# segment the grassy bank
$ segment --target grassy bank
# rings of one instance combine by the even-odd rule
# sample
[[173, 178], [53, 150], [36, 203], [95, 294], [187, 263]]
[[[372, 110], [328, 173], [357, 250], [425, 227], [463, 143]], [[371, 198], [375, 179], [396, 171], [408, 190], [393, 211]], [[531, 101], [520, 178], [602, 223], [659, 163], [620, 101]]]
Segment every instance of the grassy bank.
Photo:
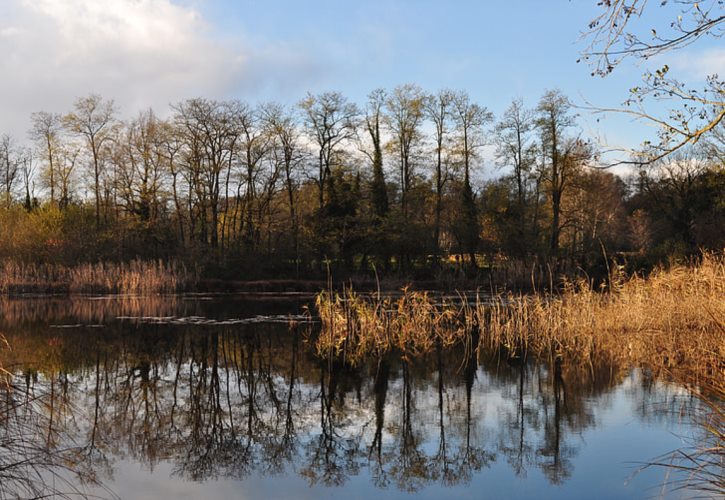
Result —
[[196, 274], [188, 270], [184, 265], [174, 261], [167, 262], [157, 261], [132, 260], [126, 263], [89, 263], [70, 267], [46, 264], [39, 265], [18, 263], [11, 261], [4, 262], [0, 267], [0, 293], [9, 295], [33, 293], [105, 293], [138, 294], [171, 293], [186, 290], [194, 286], [198, 280]]

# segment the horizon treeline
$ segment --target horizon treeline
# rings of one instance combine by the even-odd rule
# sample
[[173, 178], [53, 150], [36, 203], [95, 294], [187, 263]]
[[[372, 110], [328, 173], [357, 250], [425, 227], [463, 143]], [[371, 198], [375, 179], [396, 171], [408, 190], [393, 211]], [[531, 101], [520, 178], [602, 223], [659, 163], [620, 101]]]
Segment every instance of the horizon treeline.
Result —
[[722, 250], [725, 245], [725, 137], [722, 126], [701, 142], [622, 178], [601, 167], [597, 146], [579, 130], [574, 105], [558, 90], [546, 91], [531, 108], [516, 99], [498, 118], [463, 91], [442, 90], [432, 94], [411, 83], [390, 90], [375, 89], [364, 103], [354, 103], [338, 92], [310, 93], [295, 106], [199, 98], [173, 103], [169, 119], [160, 119], [150, 108], [123, 122], [112, 100], [93, 94], [78, 99], [66, 114], [33, 112], [27, 145], [5, 134], [0, 140], [0, 260], [71, 265], [82, 262], [174, 259], [197, 264], [210, 273], [240, 278], [320, 276], [331, 270], [345, 275], [375, 271], [410, 276], [435, 276], [443, 268], [474, 271], [499, 262], [553, 262], [557, 269], [593, 269], [603, 266], [607, 256], [624, 253], [642, 263], [693, 254], [702, 249]]

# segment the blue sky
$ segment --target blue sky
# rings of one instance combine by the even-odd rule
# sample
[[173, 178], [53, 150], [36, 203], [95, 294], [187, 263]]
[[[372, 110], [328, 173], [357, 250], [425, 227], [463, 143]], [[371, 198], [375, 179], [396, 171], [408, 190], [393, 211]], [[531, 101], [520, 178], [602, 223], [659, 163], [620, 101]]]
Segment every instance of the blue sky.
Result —
[[[308, 87], [314, 91], [330, 88], [340, 89], [355, 99], [361, 99], [375, 86], [391, 87], [401, 83], [414, 82], [427, 89], [434, 90], [442, 87], [465, 88], [477, 99], [493, 108], [515, 96], [534, 102], [546, 88], [559, 87], [572, 97], [584, 91], [604, 100], [616, 102], [622, 96], [619, 84], [637, 76], [638, 71], [625, 71], [605, 82], [590, 76], [588, 67], [575, 63], [585, 45], [577, 39], [595, 12], [591, 2], [558, 0], [508, 2], [505, 8], [492, 9], [493, 2], [408, 0], [352, 2], [326, 0], [304, 1], [209, 0], [195, 3], [216, 27], [220, 37], [241, 37], [247, 45], [299, 51], [310, 63], [310, 74], [302, 74]], [[267, 83], [262, 92], [274, 97], [291, 84], [283, 79]]]
[[[575, 62], [587, 44], [579, 36], [597, 12], [596, 0], [550, 0], [506, 2], [454, 0], [446, 2], [427, 0], [131, 0], [3, 0], [0, 4], [0, 52], [11, 56], [0, 59], [0, 103], [5, 111], [0, 118], [0, 131], [23, 135], [30, 112], [42, 109], [61, 112], [69, 109], [75, 97], [94, 91], [115, 99], [127, 116], [151, 105], [163, 115], [170, 103], [192, 96], [297, 102], [308, 91], [338, 90], [360, 103], [373, 88], [414, 82], [431, 92], [444, 87], [467, 90], [477, 101], [499, 115], [516, 96], [532, 107], [546, 88], [560, 88], [576, 102], [615, 107], [627, 97], [627, 89], [638, 83], [643, 69], [630, 62], [605, 79], [590, 76], [590, 67]], [[699, 82], [707, 72], [725, 73], [725, 51], [720, 40], [707, 40], [667, 59], [676, 75]], [[581, 129], [586, 136], [598, 135], [610, 145], [635, 146], [653, 130], [620, 117], [594, 118], [582, 112]], [[652, 4], [646, 23], [665, 27], [672, 13]]]

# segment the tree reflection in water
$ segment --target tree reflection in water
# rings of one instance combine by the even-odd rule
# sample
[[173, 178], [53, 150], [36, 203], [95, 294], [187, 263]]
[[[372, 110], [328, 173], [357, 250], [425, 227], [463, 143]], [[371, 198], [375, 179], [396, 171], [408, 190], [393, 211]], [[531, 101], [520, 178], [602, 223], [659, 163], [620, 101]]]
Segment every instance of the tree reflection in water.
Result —
[[[25, 315], [23, 320], [2, 324], [13, 350], [3, 361], [23, 383], [3, 389], [2, 422], [4, 444], [22, 435], [26, 446], [2, 455], [0, 493], [19, 490], [37, 493], [31, 486], [8, 482], [23, 470], [9, 467], [23, 455], [29, 467], [55, 474], [67, 464], [86, 481], [112, 477], [116, 461], [131, 458], [153, 469], [163, 462], [172, 464], [174, 476], [195, 481], [297, 472], [312, 484], [341, 485], [365, 469], [376, 486], [416, 491], [430, 484], [457, 485], [471, 481], [476, 472], [503, 458], [517, 476], [525, 476], [532, 467], [542, 471], [553, 485], [570, 478], [581, 433], [596, 424], [593, 409], [625, 378], [627, 371], [602, 359], [582, 367], [561, 358], [535, 361], [524, 352], [477, 352], [462, 348], [437, 348], [430, 356], [414, 359], [391, 355], [354, 366], [317, 358], [297, 330], [279, 324], [188, 326], [109, 321], [103, 329], [85, 327], [54, 329]], [[652, 388], [640, 387], [644, 395]]]
[[[69, 498], [86, 494], [86, 486], [97, 485], [98, 464], [90, 460], [91, 447], [75, 440], [78, 429], [74, 415], [75, 410], [69, 397], [67, 378], [61, 374], [49, 377], [49, 383], [46, 387], [39, 383], [39, 373], [29, 368], [19, 377], [0, 381], [0, 498]], [[114, 496], [108, 490], [108, 496]]]

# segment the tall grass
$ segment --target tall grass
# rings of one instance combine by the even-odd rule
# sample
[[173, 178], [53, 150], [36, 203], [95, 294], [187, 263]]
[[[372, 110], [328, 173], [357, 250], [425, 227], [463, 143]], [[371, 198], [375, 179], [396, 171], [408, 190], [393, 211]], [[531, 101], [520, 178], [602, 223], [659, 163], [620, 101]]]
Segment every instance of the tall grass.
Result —
[[316, 307], [323, 327], [316, 343], [318, 353], [340, 355], [349, 360], [357, 360], [369, 354], [380, 355], [394, 348], [406, 354], [417, 355], [430, 351], [435, 345], [449, 346], [464, 338], [466, 332], [465, 325], [460, 323], [458, 307], [451, 301], [436, 302], [427, 292], [406, 291], [398, 298], [382, 297], [378, 294], [365, 296], [356, 294], [352, 289], [345, 289], [344, 293], [322, 292], [316, 297]]
[[646, 467], [663, 467], [675, 473], [670, 482], [675, 490], [682, 489], [694, 490], [702, 493], [704, 497], [721, 498], [725, 496], [725, 409], [722, 404], [725, 400], [725, 381], [719, 380], [709, 387], [709, 395], [695, 394], [701, 401], [702, 405], [695, 418], [701, 433], [696, 439], [687, 442], [685, 447], [664, 455], [646, 465]]
[[637, 366], [684, 383], [703, 403], [705, 410], [699, 417], [704, 434], [698, 442], [651, 464], [664, 466], [681, 473], [679, 487], [699, 489], [706, 494], [725, 495], [723, 472], [725, 463], [725, 260], [724, 255], [704, 254], [697, 263], [660, 268], [648, 276], [625, 276], [619, 268], [611, 271], [607, 286], [597, 290], [586, 280], [566, 282], [560, 294], [504, 294], [486, 298], [477, 296], [472, 300], [440, 302], [427, 293], [405, 291], [399, 299], [383, 298], [378, 294], [361, 296], [348, 289], [342, 295], [325, 292], [318, 295], [316, 304], [322, 325], [316, 344], [318, 355], [339, 356], [352, 363], [367, 355], [379, 355], [391, 350], [399, 350], [405, 355], [430, 351], [435, 346], [459, 343], [470, 346], [478, 340], [477, 347], [504, 348], [504, 352], [527, 352], [564, 361], [567, 365], [594, 371], [596, 362], [605, 359], [622, 368]]
[[565, 283], [561, 292], [554, 294], [500, 294], [492, 298], [477, 296], [471, 300], [441, 301], [429, 293], [405, 291], [398, 299], [386, 298], [376, 294], [360, 295], [347, 288], [342, 294], [323, 292], [317, 296], [316, 306], [322, 325], [316, 346], [321, 355], [344, 355], [350, 362], [361, 356], [398, 349], [406, 353], [426, 352], [438, 344], [468, 343], [475, 337], [485, 347], [505, 346], [510, 349], [585, 360], [596, 355], [606, 355], [630, 364], [643, 365], [655, 370], [677, 371], [691, 382], [708, 384], [725, 377], [725, 260], [721, 255], [705, 254], [697, 263], [656, 270], [647, 277], [623, 275], [619, 268], [612, 271], [607, 288], [596, 289], [586, 280]]
[[171, 293], [190, 288], [197, 280], [196, 273], [190, 271], [182, 264], [175, 261], [165, 262], [160, 260], [156, 261], [133, 260], [126, 263], [88, 263], [70, 267], [46, 264], [26, 264], [9, 261], [0, 265], [0, 293], [5, 294], [40, 293], [110, 293], [133, 294]]
[[478, 303], [474, 309], [475, 319], [487, 325], [487, 334], [481, 338], [483, 342], [510, 344], [538, 352], [566, 354], [570, 357], [588, 357], [605, 354], [629, 363], [643, 365], [655, 370], [665, 370], [691, 382], [711, 385], [725, 375], [725, 258], [706, 253], [697, 264], [676, 266], [657, 270], [647, 277], [636, 276], [626, 277], [618, 269], [612, 273], [606, 290], [595, 290], [584, 280], [565, 284], [563, 293], [556, 295], [509, 296], [489, 306]]

